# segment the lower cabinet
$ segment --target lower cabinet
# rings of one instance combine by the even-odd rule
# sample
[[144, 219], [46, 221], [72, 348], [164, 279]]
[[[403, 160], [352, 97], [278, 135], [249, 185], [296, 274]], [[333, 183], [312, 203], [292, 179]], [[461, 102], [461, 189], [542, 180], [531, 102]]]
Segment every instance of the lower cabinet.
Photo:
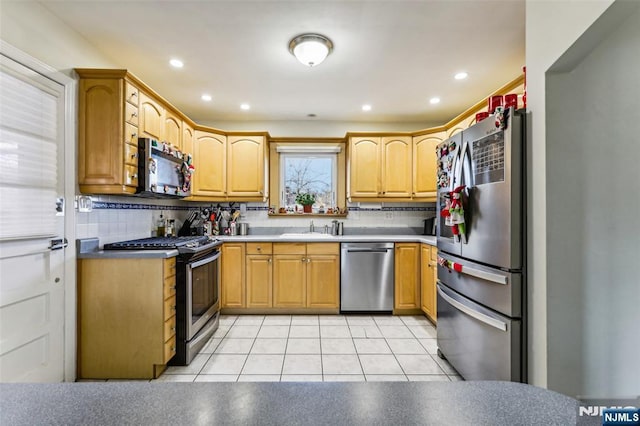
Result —
[[394, 271], [395, 280], [394, 303], [394, 312], [405, 310], [420, 310], [420, 243], [395, 243]]
[[245, 243], [226, 243], [222, 246], [221, 255], [221, 308], [243, 308], [246, 306], [245, 301]]
[[78, 291], [77, 299], [78, 307], [78, 350], [77, 377], [81, 379], [144, 379], [157, 378], [164, 370], [168, 361], [176, 354], [176, 291], [175, 287], [176, 259], [105, 259], [98, 259], [79, 259], [77, 275]]
[[[256, 243], [225, 243], [222, 252], [222, 267], [223, 309], [268, 309], [281, 310], [292, 309], [333, 311], [337, 313], [339, 309], [340, 261], [339, 243], [279, 243], [262, 242]], [[244, 262], [240, 265], [240, 254], [244, 249], [247, 253], [243, 258]], [[233, 270], [225, 272], [228, 267]]]
[[432, 320], [435, 323], [437, 321], [436, 296], [437, 270], [437, 248], [426, 244], [422, 244], [421, 249], [421, 308], [428, 318]]

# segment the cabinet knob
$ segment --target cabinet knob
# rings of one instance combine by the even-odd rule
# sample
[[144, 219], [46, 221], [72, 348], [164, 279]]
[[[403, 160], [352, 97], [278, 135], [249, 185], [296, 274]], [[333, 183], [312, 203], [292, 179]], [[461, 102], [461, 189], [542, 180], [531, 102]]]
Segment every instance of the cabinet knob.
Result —
[[131, 117], [137, 117], [138, 115], [138, 113], [134, 111], [131, 115]]
[[272, 263], [272, 259], [271, 256], [268, 260], [268, 263], [271, 264]]
[[174, 326], [173, 328], [172, 326], [170, 330], [174, 332], [176, 331], [176, 327]]
[[256, 249], [257, 251], [261, 251], [261, 247], [259, 245]]
[[176, 306], [174, 305], [175, 306], [171, 306], [171, 310], [175, 312], [176, 310]]
[[265, 191], [261, 190], [259, 191], [260, 195], [263, 195], [265, 193], [263, 192]]
[[309, 263], [311, 262], [311, 259], [309, 258], [307, 258], [306, 262]]
[[303, 257], [301, 260], [302, 263], [305, 263], [306, 262], [306, 258]]

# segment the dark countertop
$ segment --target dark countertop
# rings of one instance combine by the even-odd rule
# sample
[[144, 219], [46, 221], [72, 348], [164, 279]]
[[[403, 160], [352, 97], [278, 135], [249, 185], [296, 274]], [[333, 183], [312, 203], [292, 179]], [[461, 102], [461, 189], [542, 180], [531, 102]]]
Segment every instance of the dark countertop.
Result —
[[508, 382], [434, 382], [338, 383], [186, 383], [109, 382], [105, 383], [0, 384], [0, 425], [71, 424], [119, 425], [128, 424], [146, 425], [239, 424], [281, 425], [286, 424], [320, 424], [335, 425], [348, 424], [413, 425], [422, 424], [445, 425], [565, 425], [576, 424], [578, 402], [566, 396], [530, 385]]

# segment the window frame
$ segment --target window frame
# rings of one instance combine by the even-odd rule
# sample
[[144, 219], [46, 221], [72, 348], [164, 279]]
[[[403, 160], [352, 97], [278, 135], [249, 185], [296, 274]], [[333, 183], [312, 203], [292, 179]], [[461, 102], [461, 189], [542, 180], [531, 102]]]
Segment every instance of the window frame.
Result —
[[[279, 207], [287, 207], [286, 202], [285, 190], [286, 186], [286, 170], [285, 163], [288, 158], [298, 158], [303, 159], [324, 158], [331, 159], [331, 196], [330, 205], [325, 205], [325, 208], [333, 208], [337, 206], [338, 180], [338, 153], [316, 152], [310, 151], [305, 153], [287, 152], [283, 152], [279, 153], [279, 188], [280, 186], [279, 203]], [[312, 206], [316, 206], [315, 202]]]

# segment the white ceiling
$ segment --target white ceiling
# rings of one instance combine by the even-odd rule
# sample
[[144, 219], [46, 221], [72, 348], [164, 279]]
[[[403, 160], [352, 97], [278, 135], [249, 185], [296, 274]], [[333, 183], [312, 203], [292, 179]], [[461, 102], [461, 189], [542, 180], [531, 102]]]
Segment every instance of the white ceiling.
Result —
[[[120, 67], [128, 69], [196, 122], [229, 121], [309, 120], [307, 114], [317, 114], [316, 120], [444, 123], [496, 89], [519, 75], [525, 59], [525, 0], [321, 1], [193, 1], [181, 0], [165, 1], [143, 0], [133, 1], [53, 0], [40, 2]], [[320, 33], [333, 40], [334, 50], [324, 63], [311, 69], [301, 64], [288, 52], [288, 43], [294, 36], [306, 32]], [[185, 67], [177, 71], [167, 64], [174, 57], [184, 61]], [[469, 77], [463, 81], [453, 80], [454, 73], [467, 70]], [[207, 103], [199, 99], [204, 92], [212, 94], [213, 100]], [[430, 105], [429, 99], [435, 95], [443, 99], [439, 105]], [[241, 111], [239, 105], [245, 102], [251, 105], [251, 111]], [[366, 103], [373, 105], [371, 112], [363, 112], [360, 107]]]

